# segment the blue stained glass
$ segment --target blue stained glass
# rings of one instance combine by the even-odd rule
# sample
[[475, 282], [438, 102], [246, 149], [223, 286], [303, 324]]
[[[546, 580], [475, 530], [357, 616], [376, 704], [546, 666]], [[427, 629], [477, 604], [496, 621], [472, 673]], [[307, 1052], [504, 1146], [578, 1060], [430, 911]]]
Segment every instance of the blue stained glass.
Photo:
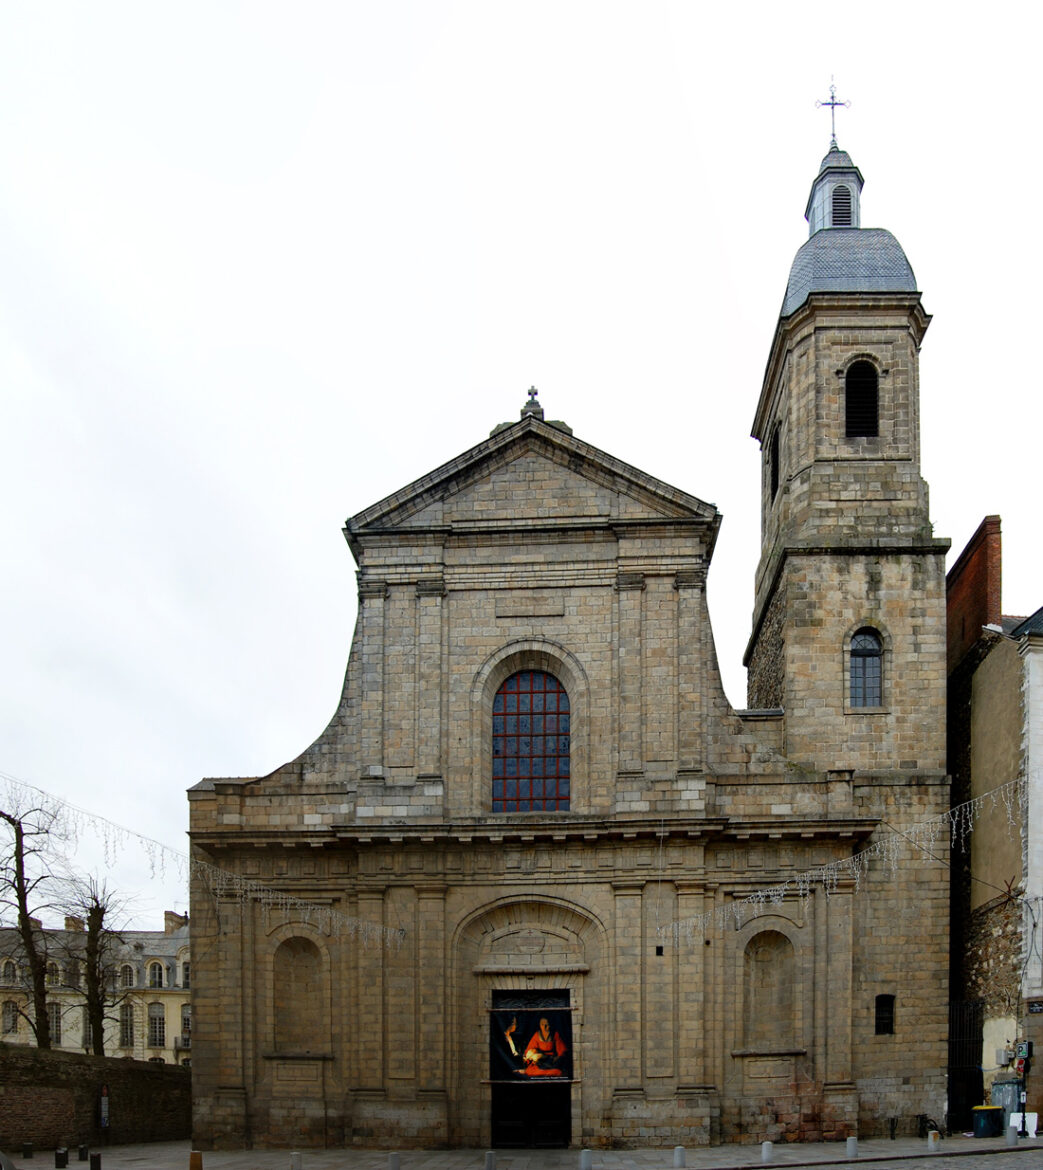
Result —
[[541, 671], [521, 671], [507, 679], [493, 701], [493, 810], [503, 812], [569, 808], [569, 752], [571, 747], [568, 697], [554, 676]]

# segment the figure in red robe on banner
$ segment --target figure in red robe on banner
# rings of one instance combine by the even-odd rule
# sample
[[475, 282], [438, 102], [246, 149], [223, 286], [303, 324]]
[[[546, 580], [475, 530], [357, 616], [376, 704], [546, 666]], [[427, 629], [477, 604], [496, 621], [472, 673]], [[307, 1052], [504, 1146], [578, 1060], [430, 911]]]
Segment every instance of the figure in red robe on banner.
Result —
[[[567, 1051], [567, 1047], [557, 1031], [551, 1033], [548, 1018], [540, 1018], [538, 1028], [526, 1046], [523, 1057], [524, 1067], [514, 1071], [519, 1075], [532, 1076], [560, 1077], [564, 1074], [557, 1064]], [[505, 1034], [512, 1049], [516, 1055], [512, 1034], [516, 1028], [517, 1024], [515, 1019]]]

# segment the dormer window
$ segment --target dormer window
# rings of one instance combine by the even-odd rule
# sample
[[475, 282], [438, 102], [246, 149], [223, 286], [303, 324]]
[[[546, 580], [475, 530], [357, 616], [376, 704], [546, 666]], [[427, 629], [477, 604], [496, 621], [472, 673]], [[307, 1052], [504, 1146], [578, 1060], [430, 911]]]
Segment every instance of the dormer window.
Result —
[[831, 226], [836, 227], [852, 227], [852, 195], [850, 187], [844, 184], [839, 184], [832, 190], [832, 207]]

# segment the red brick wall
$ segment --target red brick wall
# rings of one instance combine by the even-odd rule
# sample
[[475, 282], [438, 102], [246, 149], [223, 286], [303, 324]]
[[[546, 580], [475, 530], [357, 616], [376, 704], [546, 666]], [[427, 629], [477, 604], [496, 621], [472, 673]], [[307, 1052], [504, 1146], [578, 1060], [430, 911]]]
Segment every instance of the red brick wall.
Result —
[[947, 646], [948, 668], [950, 674], [980, 635], [982, 626], [989, 624], [999, 625], [1001, 618], [1001, 523], [999, 515], [992, 515], [985, 518], [947, 575]]

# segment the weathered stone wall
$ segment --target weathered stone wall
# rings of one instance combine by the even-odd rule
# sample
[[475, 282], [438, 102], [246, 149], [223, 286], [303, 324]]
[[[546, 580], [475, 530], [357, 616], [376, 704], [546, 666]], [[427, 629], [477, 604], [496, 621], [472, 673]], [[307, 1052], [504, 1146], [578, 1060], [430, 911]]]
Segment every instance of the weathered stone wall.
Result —
[[[786, 674], [787, 712], [734, 713], [724, 698], [704, 599], [705, 570], [717, 525], [712, 509], [580, 445], [527, 423], [501, 433], [487, 457], [427, 477], [347, 525], [360, 565], [360, 614], [340, 711], [328, 730], [299, 760], [263, 779], [207, 781], [190, 794], [195, 858], [333, 912], [333, 920], [192, 874], [195, 1139], [199, 1145], [488, 1145], [491, 1139], [490, 1016], [495, 992], [565, 995], [572, 1014], [571, 1138], [574, 1144], [703, 1144], [713, 1141], [840, 1137], [890, 1117], [942, 1112], [945, 1057], [945, 870], [914, 857], [824, 886], [816, 881], [769, 899], [760, 893], [946, 809], [943, 751], [944, 617], [933, 556], [804, 557], [780, 603], [786, 658], [771, 665], [772, 687]], [[494, 815], [491, 811], [491, 711], [496, 688], [515, 670], [552, 672], [572, 703], [570, 808]], [[866, 618], [858, 593], [897, 618], [885, 630], [899, 638], [887, 709], [852, 716], [844, 709], [843, 624]], [[293, 1007], [298, 959], [313, 995], [292, 1038], [278, 1018]], [[884, 992], [898, 999], [895, 1036], [873, 1036], [873, 997]]]
[[784, 595], [777, 591], [772, 597], [765, 614], [747, 665], [747, 700], [750, 707], [765, 709], [782, 707], [784, 702], [785, 666], [783, 632], [785, 613]]
[[[0, 1045], [0, 1149], [19, 1150], [26, 1141], [41, 1149], [87, 1145], [183, 1140], [191, 1131], [191, 1070], [177, 1066]], [[108, 1086], [109, 1124], [106, 1132], [101, 1125], [102, 1086]]]

